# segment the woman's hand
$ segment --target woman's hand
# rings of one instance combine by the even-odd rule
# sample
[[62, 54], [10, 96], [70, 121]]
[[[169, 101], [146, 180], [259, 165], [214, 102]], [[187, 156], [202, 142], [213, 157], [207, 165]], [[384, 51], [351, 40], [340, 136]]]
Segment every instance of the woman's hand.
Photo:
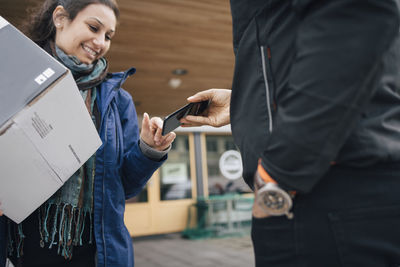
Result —
[[186, 99], [190, 102], [199, 102], [205, 100], [210, 100], [210, 104], [204, 115], [200, 116], [195, 116], [189, 115], [181, 119], [180, 122], [183, 123], [182, 127], [191, 127], [196, 126], [209, 125], [214, 127], [218, 127], [226, 125], [230, 123], [230, 106], [231, 90], [227, 89], [211, 89], [202, 91]]
[[154, 117], [150, 119], [148, 114], [144, 113], [142, 122], [141, 137], [144, 142], [151, 147], [157, 150], [162, 151], [167, 149], [175, 139], [176, 135], [173, 131], [164, 136], [161, 135], [163, 123], [162, 119], [158, 117]]

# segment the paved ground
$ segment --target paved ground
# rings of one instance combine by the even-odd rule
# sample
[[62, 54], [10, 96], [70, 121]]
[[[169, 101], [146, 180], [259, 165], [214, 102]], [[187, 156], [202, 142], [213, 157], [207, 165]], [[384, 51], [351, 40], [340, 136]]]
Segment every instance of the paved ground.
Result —
[[[135, 267], [254, 267], [253, 251], [250, 236], [235, 237], [215, 238], [196, 240], [190, 240], [181, 238], [181, 234], [169, 234], [165, 235], [152, 237], [144, 237], [134, 238], [133, 242], [135, 254]], [[13, 267], [11, 263], [6, 267]]]
[[253, 251], [250, 236], [222, 238], [217, 238], [197, 240], [182, 239], [180, 234], [170, 234], [157, 237], [144, 237], [134, 238], [133, 242], [135, 254], [135, 267], [250, 267], [254, 266]]

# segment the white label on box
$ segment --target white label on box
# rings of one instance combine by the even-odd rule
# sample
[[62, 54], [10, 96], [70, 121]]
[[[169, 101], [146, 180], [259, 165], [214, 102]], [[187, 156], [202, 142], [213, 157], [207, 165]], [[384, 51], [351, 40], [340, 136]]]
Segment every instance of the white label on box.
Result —
[[43, 83], [55, 73], [51, 68], [47, 68], [44, 72], [35, 78], [35, 82], [40, 85]]
[[47, 68], [43, 73], [44, 76], [45, 74], [46, 78], [49, 78], [55, 73], [54, 70], [50, 69], [52, 68]]
[[9, 24], [4, 18], [0, 16], [0, 29]]
[[44, 75], [40, 74], [39, 76], [35, 78], [35, 82], [40, 85], [46, 81], [47, 79]]

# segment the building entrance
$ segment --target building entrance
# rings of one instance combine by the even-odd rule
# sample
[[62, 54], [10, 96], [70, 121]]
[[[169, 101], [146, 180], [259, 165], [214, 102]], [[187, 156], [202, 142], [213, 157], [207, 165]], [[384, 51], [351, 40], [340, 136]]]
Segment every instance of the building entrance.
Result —
[[193, 134], [189, 133], [187, 134], [178, 134], [168, 155], [168, 159], [157, 172], [155, 172], [144, 190], [137, 196], [127, 201], [125, 216], [125, 222], [132, 236], [136, 236], [149, 235], [182, 231], [186, 226], [189, 206], [194, 203], [197, 196], [196, 181]]

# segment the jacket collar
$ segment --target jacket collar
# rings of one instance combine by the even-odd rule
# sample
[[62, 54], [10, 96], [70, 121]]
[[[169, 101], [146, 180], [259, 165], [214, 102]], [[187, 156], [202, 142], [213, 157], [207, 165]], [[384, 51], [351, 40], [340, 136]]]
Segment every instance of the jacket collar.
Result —
[[97, 102], [100, 110], [102, 114], [103, 114], [110, 103], [115, 96], [118, 91], [129, 76], [133, 75], [136, 71], [136, 69], [135, 68], [131, 68], [123, 72], [111, 73], [108, 74], [107, 77], [100, 87], [101, 88], [98, 92], [98, 97]]
[[134, 68], [129, 68], [129, 69], [123, 72], [111, 73], [108, 74], [105, 82], [110, 83], [111, 87], [110, 89], [117, 90], [118, 90], [129, 76], [133, 75], [136, 71], [136, 69]]

